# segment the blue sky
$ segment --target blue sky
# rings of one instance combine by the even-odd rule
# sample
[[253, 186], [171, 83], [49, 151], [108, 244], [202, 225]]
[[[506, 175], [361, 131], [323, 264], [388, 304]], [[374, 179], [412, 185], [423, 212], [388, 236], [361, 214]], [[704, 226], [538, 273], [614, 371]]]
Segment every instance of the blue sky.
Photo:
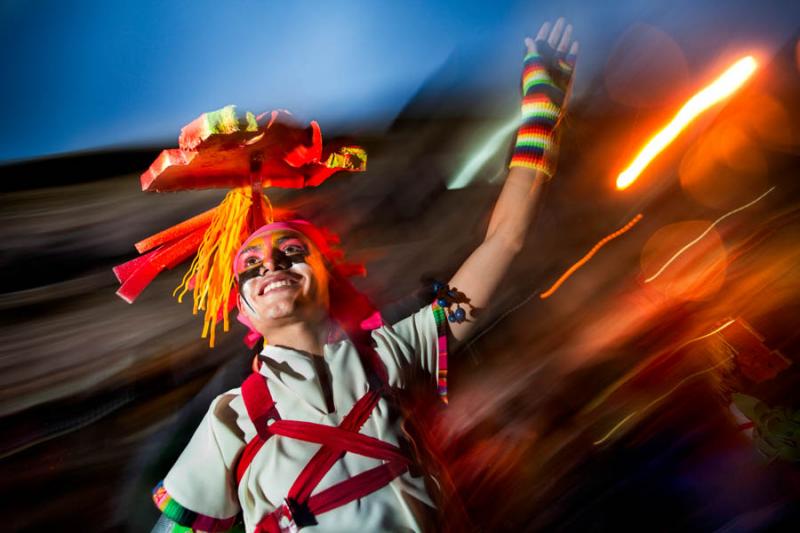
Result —
[[175, 145], [179, 128], [200, 113], [229, 104], [256, 111], [285, 107], [303, 118], [320, 119], [323, 128], [355, 124], [374, 129], [386, 127], [420, 87], [453, 55], [475, 59], [461, 62], [458, 76], [464, 87], [482, 86], [504, 91], [515, 85], [523, 36], [536, 30], [542, 21], [563, 14], [573, 21], [582, 46], [577, 93], [592, 81], [621, 33], [637, 21], [652, 24], [669, 33], [681, 46], [691, 66], [699, 69], [722, 48], [751, 45], [772, 50], [784, 44], [800, 23], [799, 2], [695, 1], [540, 2], [459, 0], [394, 2], [371, 0], [278, 2], [265, 0], [75, 1], [0, 1], [0, 60], [3, 82], [0, 86], [3, 126], [0, 135], [0, 161], [34, 158], [50, 154], [114, 147]]

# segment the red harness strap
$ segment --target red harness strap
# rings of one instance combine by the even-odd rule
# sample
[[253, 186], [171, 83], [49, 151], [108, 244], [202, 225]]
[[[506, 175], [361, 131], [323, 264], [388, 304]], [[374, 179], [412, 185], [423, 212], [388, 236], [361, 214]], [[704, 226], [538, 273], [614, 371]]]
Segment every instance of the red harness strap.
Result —
[[[321, 492], [310, 497], [308, 501], [304, 504], [291, 500], [287, 498], [281, 506], [271, 513], [265, 516], [256, 526], [255, 533], [278, 533], [298, 531], [303, 526], [317, 524], [313, 517], [368, 495], [378, 490], [406, 471], [407, 467], [407, 462], [400, 463], [396, 461], [387, 463], [361, 473]], [[308, 522], [297, 522], [304, 517]]]
[[290, 421], [282, 420], [274, 423], [269, 430], [274, 434], [327, 446], [333, 450], [343, 452], [350, 452], [377, 459], [388, 461], [396, 460], [405, 461], [405, 457], [396, 446], [367, 435], [346, 430], [341, 428], [300, 421]]
[[257, 453], [271, 435], [268, 429], [268, 419], [280, 420], [280, 416], [266, 384], [265, 377], [255, 372], [243, 382], [241, 389], [243, 398], [248, 415], [256, 428], [257, 434], [246, 446], [238, 461], [236, 469], [236, 476], [237, 486], [241, 481], [242, 477]]
[[[319, 449], [299, 475], [292, 486], [288, 496], [298, 501], [304, 501], [309, 499], [313, 491], [330, 468], [344, 455], [343, 451], [324, 446]], [[357, 401], [342, 421], [339, 427], [347, 431], [358, 433], [380, 397], [380, 391], [370, 389], [364, 396]]]
[[[291, 487], [283, 504], [262, 519], [256, 527], [257, 533], [273, 533], [296, 530], [306, 525], [316, 524], [315, 516], [343, 505], [377, 491], [407, 470], [409, 460], [398, 447], [359, 432], [380, 399], [384, 387], [372, 388], [357, 401], [338, 427], [298, 421], [281, 420], [267, 386], [266, 377], [254, 372], [242, 385], [242, 396], [249, 415], [256, 427], [257, 435], [247, 445], [236, 468], [237, 483], [241, 481], [242, 476], [262, 446], [271, 435], [279, 435], [322, 445], [298, 476]], [[315, 494], [311, 494], [333, 465], [347, 452], [355, 453], [386, 462]], [[270, 418], [275, 419], [271, 425], [266, 424]]]

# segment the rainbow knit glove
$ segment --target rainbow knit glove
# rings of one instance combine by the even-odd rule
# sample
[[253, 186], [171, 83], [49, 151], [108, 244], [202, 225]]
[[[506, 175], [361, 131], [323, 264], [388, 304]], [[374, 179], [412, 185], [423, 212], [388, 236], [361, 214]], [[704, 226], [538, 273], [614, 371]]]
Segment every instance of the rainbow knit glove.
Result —
[[571, 82], [575, 61], [575, 55], [566, 56], [557, 52], [544, 40], [539, 40], [534, 43], [534, 51], [528, 53], [524, 60], [522, 78], [522, 117], [511, 161], [509, 167], [522, 167], [542, 171], [549, 179], [554, 174], [555, 166], [553, 155], [557, 143], [556, 134], [556, 127], [561, 117], [566, 93]]

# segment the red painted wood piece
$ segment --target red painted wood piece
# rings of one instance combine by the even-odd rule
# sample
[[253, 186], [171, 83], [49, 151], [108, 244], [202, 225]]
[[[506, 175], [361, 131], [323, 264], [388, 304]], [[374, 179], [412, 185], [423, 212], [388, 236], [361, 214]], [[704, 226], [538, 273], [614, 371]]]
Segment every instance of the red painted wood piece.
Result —
[[135, 247], [139, 253], [144, 253], [161, 245], [168, 243], [186, 235], [200, 228], [207, 228], [211, 223], [216, 207], [215, 207], [178, 224], [151, 236], [136, 243]]
[[203, 227], [174, 242], [163, 245], [142, 257], [133, 260], [134, 265], [119, 265], [117, 275], [123, 274], [127, 275], [116, 294], [131, 304], [157, 275], [165, 269], [172, 268], [183, 261], [196, 252], [205, 232], [205, 228]]
[[250, 184], [252, 176], [252, 162], [254, 157], [260, 160], [259, 178], [264, 187], [300, 188], [319, 185], [338, 170], [360, 171], [364, 168], [329, 168], [325, 163], [329, 155], [339, 149], [341, 145], [323, 146], [319, 125], [313, 121], [309, 127], [303, 127], [286, 112], [273, 111], [260, 117], [257, 131], [248, 131], [244, 122], [238, 131], [217, 134], [208, 128], [203, 115], [185, 127], [180, 136], [181, 148], [164, 150], [141, 177], [142, 190], [162, 192], [191, 189], [232, 188]]

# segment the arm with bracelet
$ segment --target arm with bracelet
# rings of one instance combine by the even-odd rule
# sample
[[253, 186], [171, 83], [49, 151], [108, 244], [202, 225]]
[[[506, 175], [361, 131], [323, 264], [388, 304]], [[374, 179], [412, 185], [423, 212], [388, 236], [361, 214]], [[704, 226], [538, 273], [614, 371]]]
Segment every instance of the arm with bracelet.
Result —
[[[572, 40], [572, 27], [559, 18], [554, 25], [545, 22], [535, 39], [525, 38], [527, 52], [523, 64], [521, 119], [507, 178], [493, 211], [484, 241], [469, 257], [450, 281], [450, 287], [469, 298], [470, 308], [484, 309], [488, 307], [492, 295], [501, 282], [513, 259], [521, 249], [540, 199], [543, 184], [554, 176], [560, 123], [564, 113], [578, 50], [578, 43]], [[463, 320], [451, 320], [450, 328], [456, 340], [464, 339], [475, 324], [469, 315]]]

